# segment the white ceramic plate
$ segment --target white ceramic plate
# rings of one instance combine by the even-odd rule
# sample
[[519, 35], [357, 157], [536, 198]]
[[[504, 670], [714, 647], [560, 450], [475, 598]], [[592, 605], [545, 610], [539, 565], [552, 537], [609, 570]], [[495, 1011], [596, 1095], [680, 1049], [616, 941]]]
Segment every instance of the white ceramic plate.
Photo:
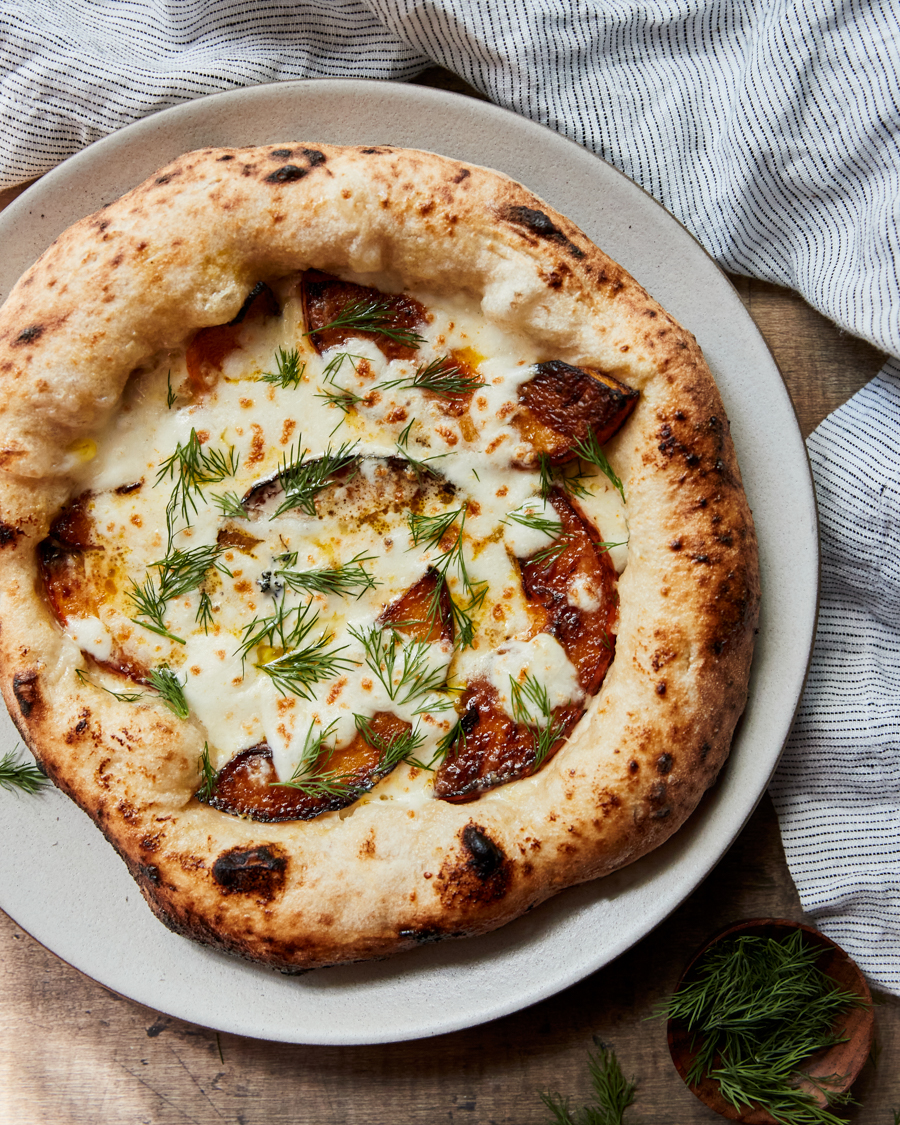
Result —
[[[655, 201], [613, 168], [549, 130], [486, 103], [423, 87], [345, 80], [319, 80], [251, 88], [194, 101], [155, 115], [96, 143], [46, 176], [0, 215], [0, 298], [61, 230], [137, 184], [177, 155], [194, 148], [304, 141], [417, 147], [499, 169], [530, 188], [576, 222], [698, 337], [723, 393], [760, 539], [764, 603], [748, 708], [722, 779], [684, 828], [658, 851], [610, 878], [567, 891], [520, 920], [480, 939], [424, 947], [389, 960], [289, 977], [217, 954], [170, 933], [153, 918], [120, 860], [87, 818], [56, 790], [36, 799], [0, 793], [0, 904], [23, 928], [72, 965], [113, 990], [176, 1017], [232, 1033], [300, 1043], [361, 1044], [437, 1035], [499, 1017], [557, 992], [617, 957], [673, 911], [705, 877], [739, 832], [767, 784], [789, 729], [803, 683], [815, 624], [818, 560], [814, 498], [806, 456], [788, 395], [771, 356], [729, 282], [694, 239]], [[0, 751], [17, 742], [12, 723], [3, 722]]]

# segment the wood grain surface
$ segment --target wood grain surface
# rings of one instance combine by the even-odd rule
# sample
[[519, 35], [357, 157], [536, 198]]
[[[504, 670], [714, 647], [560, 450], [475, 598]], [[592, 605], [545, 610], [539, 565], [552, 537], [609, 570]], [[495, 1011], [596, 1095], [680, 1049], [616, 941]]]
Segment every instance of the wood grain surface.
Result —
[[[215, 1125], [436, 1125], [441, 1122], [469, 1125], [546, 1125], [550, 1116], [538, 1098], [540, 1090], [557, 1090], [579, 1105], [590, 1093], [586, 1059], [595, 1037], [614, 1048], [626, 1073], [638, 1081], [638, 1099], [624, 1121], [642, 1125], [699, 1125], [723, 1120], [688, 1093], [669, 1059], [664, 1020], [650, 1018], [694, 952], [708, 935], [737, 919], [768, 916], [800, 919], [803, 915], [785, 862], [773, 806], [765, 796], [733, 847], [690, 899], [662, 925], [617, 961], [548, 1001], [490, 1024], [430, 1040], [355, 1048], [292, 1046], [224, 1035], [158, 1014], [115, 995], [61, 962], [0, 913], [0, 1125]], [[793, 398], [804, 435], [877, 372], [885, 358], [867, 344], [841, 333], [791, 292], [745, 278], [731, 278], [777, 359]], [[876, 1011], [876, 1060], [866, 1065], [853, 1091], [862, 1104], [848, 1111], [846, 1120], [868, 1125], [893, 1125], [893, 1109], [900, 1107], [900, 999], [878, 995]], [[423, 82], [466, 92], [465, 84], [443, 72], [427, 72]], [[0, 193], [0, 208], [16, 193]]]

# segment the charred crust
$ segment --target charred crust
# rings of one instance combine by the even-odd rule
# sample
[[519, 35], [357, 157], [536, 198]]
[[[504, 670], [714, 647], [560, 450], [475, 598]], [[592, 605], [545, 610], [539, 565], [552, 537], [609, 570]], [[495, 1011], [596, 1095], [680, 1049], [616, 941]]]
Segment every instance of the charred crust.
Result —
[[480, 879], [487, 880], [502, 868], [505, 858], [504, 854], [501, 848], [491, 840], [479, 826], [470, 823], [462, 831], [462, 841], [464, 848], [471, 854], [467, 865], [473, 869]]
[[445, 932], [436, 927], [406, 928], [399, 930], [398, 937], [403, 941], [411, 941], [418, 945], [431, 944], [452, 937], [465, 935]]
[[584, 251], [570, 241], [567, 237], [551, 220], [543, 211], [523, 206], [511, 206], [506, 209], [502, 217], [512, 224], [525, 229], [539, 238], [554, 242], [563, 247], [572, 258], [579, 260], [585, 257]]
[[671, 771], [673, 763], [673, 757], [668, 752], [664, 752], [659, 757], [656, 764], [657, 772], [662, 775], [666, 775]]
[[0, 521], [0, 550], [9, 546], [14, 546], [18, 538], [25, 534], [22, 530]]
[[[294, 164], [285, 164], [264, 178], [266, 183], [279, 184], [295, 182], [304, 178], [312, 169], [325, 163], [327, 158], [320, 150], [304, 148], [297, 151], [307, 160], [307, 168]], [[276, 159], [286, 158], [292, 155], [290, 150], [281, 150], [273, 151], [270, 156]]]
[[232, 154], [226, 154], [217, 158], [217, 162], [226, 162], [231, 161], [235, 159]]
[[305, 177], [309, 173], [309, 168], [302, 168], [296, 165], [290, 164], [285, 164], [280, 168], [273, 172], [265, 178], [265, 182], [272, 184], [283, 184], [297, 181]]
[[269, 152], [270, 159], [277, 160], [286, 160], [290, 158], [292, 154], [292, 149], [276, 149]]
[[451, 182], [457, 184], [461, 183], [471, 175], [470, 171], [466, 168], [462, 168], [455, 177], [453, 177]]
[[13, 342], [16, 345], [22, 345], [33, 342], [40, 338], [45, 330], [45, 326], [40, 324], [34, 324], [22, 330]]
[[458, 861], [448, 858], [435, 880], [435, 888], [446, 908], [461, 909], [488, 905], [504, 898], [511, 886], [512, 864], [503, 851], [487, 834], [484, 828], [471, 821], [460, 833], [463, 852]]
[[150, 864], [138, 864], [138, 876], [156, 886], [160, 885], [161, 879], [159, 869], [157, 866]]
[[212, 868], [212, 879], [221, 887], [224, 894], [252, 894], [269, 901], [284, 888], [287, 863], [287, 856], [277, 845], [260, 845], [250, 849], [235, 847], [221, 854], [214, 862]]
[[31, 716], [33, 710], [40, 702], [40, 695], [38, 687], [38, 673], [35, 669], [29, 671], [15, 673], [13, 679], [13, 693], [19, 706], [22, 716], [27, 719]]
[[141, 488], [143, 484], [143, 480], [139, 480], [139, 481], [117, 487], [115, 490], [116, 494], [121, 495], [127, 495]]

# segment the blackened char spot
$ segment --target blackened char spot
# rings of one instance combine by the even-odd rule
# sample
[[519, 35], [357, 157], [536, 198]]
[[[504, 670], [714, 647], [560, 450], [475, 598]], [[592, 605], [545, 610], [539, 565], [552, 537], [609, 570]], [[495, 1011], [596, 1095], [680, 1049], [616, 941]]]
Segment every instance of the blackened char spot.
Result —
[[463, 846], [471, 853], [467, 865], [473, 869], [480, 879], [485, 881], [501, 869], [505, 858], [502, 849], [487, 836], [482, 829], [475, 825], [470, 824], [464, 828], [462, 835]]
[[150, 882], [157, 886], [160, 882], [160, 873], [158, 868], [154, 865], [145, 865], [141, 864], [138, 868], [140, 876], [144, 877]]
[[464, 180], [469, 177], [471, 173], [468, 169], [463, 168], [459, 172], [454, 178], [452, 182], [456, 183], [460, 183]]
[[659, 757], [656, 764], [658, 773], [662, 775], [668, 774], [671, 771], [673, 763], [673, 757], [668, 753], [664, 751]]
[[36, 324], [23, 329], [15, 340], [15, 344], [23, 344], [31, 342], [39, 338], [44, 333], [44, 325]]
[[410, 940], [414, 941], [418, 944], [430, 944], [441, 940], [449, 935], [439, 929], [427, 927], [416, 929], [401, 929], [398, 935], [401, 940]]
[[225, 162], [233, 160], [235, 156], [228, 154], [218, 157], [218, 162]]
[[530, 231], [539, 237], [556, 242], [565, 247], [571, 256], [576, 259], [584, 258], [584, 252], [574, 244], [556, 227], [545, 213], [539, 210], [521, 206], [512, 206], [507, 209], [504, 217], [509, 221]]
[[38, 673], [33, 670], [26, 672], [16, 672], [13, 678], [13, 692], [23, 716], [27, 719], [40, 699], [37, 685]]
[[0, 522], [0, 549], [10, 545], [14, 545], [18, 537], [24, 534], [20, 529], [11, 526], [3, 522]]
[[302, 150], [303, 154], [308, 160], [310, 168], [318, 166], [326, 162], [326, 157], [321, 151], [313, 149], [304, 148]]
[[287, 859], [282, 850], [270, 844], [248, 849], [237, 847], [222, 853], [212, 866], [212, 876], [226, 894], [255, 894], [270, 900], [284, 885]]
[[265, 182], [275, 184], [286, 183], [296, 181], [303, 178], [307, 175], [309, 170], [292, 164], [286, 164], [266, 177]]
[[269, 155], [272, 160], [287, 160], [292, 154], [291, 149], [278, 149], [272, 151]]

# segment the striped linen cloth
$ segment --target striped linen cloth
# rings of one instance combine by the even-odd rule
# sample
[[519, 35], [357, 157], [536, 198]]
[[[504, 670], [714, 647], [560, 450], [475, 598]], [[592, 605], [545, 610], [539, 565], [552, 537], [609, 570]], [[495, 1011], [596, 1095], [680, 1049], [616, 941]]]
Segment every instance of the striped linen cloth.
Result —
[[[455, 72], [496, 102], [555, 129], [616, 165], [674, 212], [725, 269], [792, 287], [841, 326], [900, 358], [900, 9], [889, 0], [346, 0], [23, 0], [6, 0], [0, 9], [0, 188], [38, 175], [93, 140], [145, 115], [205, 93], [282, 79], [325, 76], [408, 79], [435, 62]], [[900, 536], [900, 365], [891, 362], [873, 383], [817, 429], [809, 443], [823, 521], [823, 604], [810, 681], [782, 764], [772, 787], [788, 857], [805, 909], [860, 962], [873, 981], [900, 994]]]

